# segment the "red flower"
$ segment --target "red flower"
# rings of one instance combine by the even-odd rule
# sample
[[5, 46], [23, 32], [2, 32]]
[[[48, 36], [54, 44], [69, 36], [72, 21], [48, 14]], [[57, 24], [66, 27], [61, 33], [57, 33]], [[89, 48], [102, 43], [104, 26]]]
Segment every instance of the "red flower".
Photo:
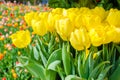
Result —
[[0, 31], [0, 36], [2, 36], [2, 33]]
[[2, 80], [6, 80], [6, 77], [3, 77]]
[[11, 13], [10, 15], [13, 19], [14, 16], [15, 15]]

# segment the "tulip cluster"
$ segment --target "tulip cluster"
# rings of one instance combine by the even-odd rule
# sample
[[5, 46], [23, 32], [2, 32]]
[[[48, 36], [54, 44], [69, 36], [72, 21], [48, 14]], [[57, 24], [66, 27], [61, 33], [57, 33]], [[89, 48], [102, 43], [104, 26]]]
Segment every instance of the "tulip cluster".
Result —
[[52, 11], [48, 12], [32, 12], [28, 13], [25, 15], [25, 19], [28, 25], [31, 26], [32, 26], [34, 33], [35, 33], [41, 36], [45, 35], [48, 32], [57, 32], [64, 41], [70, 41], [71, 44], [75, 49], [80, 50], [86, 49], [90, 47], [91, 45], [95, 46], [99, 46], [103, 44], [106, 44], [112, 42], [119, 43], [120, 41], [120, 22], [120, 11], [116, 9], [111, 9], [107, 11], [106, 11], [101, 7], [97, 7], [93, 9], [85, 8], [87, 7], [84, 7], [80, 8], [71, 8], [67, 9], [59, 8], [53, 9]]

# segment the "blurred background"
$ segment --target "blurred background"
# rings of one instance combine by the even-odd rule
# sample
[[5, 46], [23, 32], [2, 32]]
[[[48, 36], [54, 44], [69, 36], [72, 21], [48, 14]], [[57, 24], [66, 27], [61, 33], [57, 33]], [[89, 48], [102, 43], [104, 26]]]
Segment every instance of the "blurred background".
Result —
[[22, 3], [26, 5], [33, 5], [48, 6], [54, 8], [60, 7], [63, 8], [78, 7], [85, 7], [94, 8], [95, 6], [99, 6], [103, 7], [107, 10], [111, 8], [116, 8], [120, 9], [120, 0], [0, 0], [0, 1], [7, 2], [12, 2], [20, 4]]

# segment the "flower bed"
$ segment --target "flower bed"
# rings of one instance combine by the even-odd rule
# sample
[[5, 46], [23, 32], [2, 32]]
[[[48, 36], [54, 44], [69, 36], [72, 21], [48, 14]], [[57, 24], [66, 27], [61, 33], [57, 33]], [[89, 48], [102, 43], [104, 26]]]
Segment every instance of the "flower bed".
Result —
[[22, 53], [14, 44], [13, 45], [9, 36], [17, 31], [22, 30], [29, 29], [30, 31], [30, 27], [28, 26], [27, 25], [24, 19], [24, 14], [29, 12], [32, 11], [40, 10], [44, 11], [44, 10], [41, 6], [41, 8], [38, 6], [26, 6], [22, 4], [21, 5], [17, 5], [10, 3], [6, 3], [8, 4], [0, 4], [0, 80], [6, 80], [21, 79], [19, 80], [30, 79], [28, 78], [32, 79], [32, 75], [25, 69], [24, 69], [21, 67], [17, 67], [15, 66], [20, 65], [20, 63], [17, 58], [18, 56], [22, 55], [26, 55], [26, 53]]
[[[41, 12], [35, 11], [30, 9], [25, 15], [25, 16], [21, 18], [21, 17], [16, 20], [15, 16], [18, 17], [18, 15], [17, 16], [13, 13], [12, 14], [5, 11], [4, 15], [10, 15], [10, 18], [5, 19], [7, 23], [1, 25], [5, 25], [1, 27], [2, 31], [1, 35], [8, 33], [8, 31], [12, 31], [12, 32], [8, 38], [4, 37], [3, 39], [1, 36], [1, 43], [2, 45], [0, 49], [1, 50], [0, 59], [1, 63], [2, 61], [1, 73], [3, 73], [0, 78], [4, 78], [13, 79], [13, 78], [20, 79], [28, 79], [49, 80], [97, 80], [114, 80], [112, 79], [118, 80], [120, 79], [119, 74], [120, 73], [119, 66], [120, 62], [119, 58], [120, 48], [119, 44], [120, 40], [119, 36], [120, 34], [120, 30], [119, 25], [120, 27], [119, 19], [120, 11], [116, 9], [105, 10], [101, 7], [95, 7], [94, 9], [90, 9], [85, 7], [80, 7], [82, 8], [72, 8], [66, 9], [62, 8], [58, 8], [46, 11], [39, 11]], [[14, 20], [13, 23], [8, 25], [9, 21]], [[21, 26], [20, 22], [23, 21], [22, 28], [18, 26]], [[5, 67], [9, 62], [10, 67]], [[7, 27], [8, 30], [4, 30], [5, 26]], [[20, 11], [20, 5], [17, 10]], [[2, 15], [1, 20], [4, 19], [3, 16]], [[24, 16], [23, 15], [25, 14], [21, 13], [23, 14], [18, 14]], [[5, 43], [7, 46], [4, 47]], [[9, 46], [11, 46], [10, 50], [8, 45]], [[13, 11], [11, 10], [7, 9], [9, 11]], [[16, 12], [14, 9], [13, 12], [15, 11]], [[25, 11], [27, 10], [22, 10]]]

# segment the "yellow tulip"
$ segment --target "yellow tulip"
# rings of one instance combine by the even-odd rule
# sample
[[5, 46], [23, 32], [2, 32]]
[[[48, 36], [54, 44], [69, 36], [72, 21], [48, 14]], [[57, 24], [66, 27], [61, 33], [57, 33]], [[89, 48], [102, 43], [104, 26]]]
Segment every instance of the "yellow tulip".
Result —
[[103, 44], [106, 44], [112, 42], [115, 38], [116, 33], [116, 29], [115, 26], [106, 25], [103, 29], [104, 33], [105, 33], [103, 39]]
[[89, 37], [90, 35], [91, 42], [93, 46], [101, 46], [99, 45], [103, 44], [103, 37], [104, 31], [103, 30], [99, 30], [91, 29], [89, 32]]
[[24, 15], [26, 16], [24, 16], [26, 23], [27, 21], [28, 26], [31, 26], [31, 22], [35, 13], [36, 12], [31, 12]]
[[116, 10], [112, 9], [109, 11], [109, 13], [106, 20], [107, 20], [107, 22], [111, 25], [113, 25], [117, 27], [120, 27], [120, 21], [119, 23], [120, 19], [120, 11], [115, 9]]
[[62, 14], [63, 10], [62, 8], [55, 8], [57, 9], [53, 9], [52, 12], [54, 14]]
[[[49, 12], [40, 12], [39, 15], [37, 16], [37, 17], [46, 21], [46, 19], [48, 19]], [[39, 17], [38, 16], [39, 16]]]
[[48, 31], [53, 32], [55, 30], [54, 26], [55, 28], [55, 24], [54, 15], [51, 13], [49, 13], [47, 22], [48, 24], [47, 28], [48, 26]]
[[114, 34], [115, 38], [114, 38], [113, 42], [118, 43], [120, 43], [120, 28], [115, 28], [116, 34]]
[[101, 20], [104, 20], [107, 16], [107, 14], [104, 8], [102, 7], [95, 7], [95, 8], [91, 10], [93, 15], [95, 15], [99, 16]]
[[62, 39], [66, 41], [69, 40], [70, 35], [71, 33], [74, 29], [74, 27], [69, 18], [62, 18], [64, 19], [57, 20], [56, 23], [56, 27], [55, 27], [58, 34], [60, 35]]
[[29, 45], [31, 41], [30, 32], [28, 30], [24, 31], [25, 30], [20, 30], [22, 31], [18, 31], [10, 36], [10, 38], [11, 38], [13, 43], [16, 47], [21, 48], [27, 47], [28, 43]]
[[85, 28], [79, 28], [81, 29], [76, 29], [75, 31], [71, 33], [70, 40], [70, 42], [74, 49], [75, 48], [77, 50], [81, 50], [86, 49], [90, 47], [91, 42], [89, 38], [89, 36]]
[[37, 34], [41, 36], [45, 35], [47, 33], [47, 29], [43, 20], [39, 20], [41, 21], [34, 21], [34, 25], [33, 23], [32, 28], [35, 34]]
[[103, 24], [96, 26], [96, 28], [92, 28], [89, 32], [90, 37], [92, 45], [95, 46], [100, 46], [102, 44], [106, 44], [112, 42], [115, 38], [116, 32], [116, 28], [113, 26], [108, 25], [110, 24]]

